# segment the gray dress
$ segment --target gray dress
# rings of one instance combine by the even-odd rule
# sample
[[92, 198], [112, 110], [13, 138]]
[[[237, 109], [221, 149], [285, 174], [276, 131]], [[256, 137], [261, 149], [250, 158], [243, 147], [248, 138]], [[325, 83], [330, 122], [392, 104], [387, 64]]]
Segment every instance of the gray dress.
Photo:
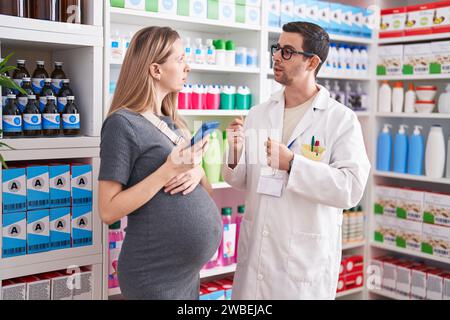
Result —
[[[125, 238], [118, 262], [118, 274], [121, 291], [126, 299], [198, 299], [199, 291], [199, 272], [204, 264], [213, 256], [220, 243], [221, 237], [221, 221], [217, 206], [202, 186], [198, 185], [193, 192], [185, 196], [180, 193], [175, 195], [165, 194], [162, 189], [148, 202], [128, 216], [128, 224]], [[172, 142], [152, 124], [140, 114], [127, 110], [121, 110], [108, 117], [104, 122], [101, 135], [101, 163], [99, 180], [118, 181], [127, 189], [138, 183], [155, 171], [164, 163], [174, 146]], [[176, 131], [176, 127], [169, 117], [162, 117], [165, 122]]]

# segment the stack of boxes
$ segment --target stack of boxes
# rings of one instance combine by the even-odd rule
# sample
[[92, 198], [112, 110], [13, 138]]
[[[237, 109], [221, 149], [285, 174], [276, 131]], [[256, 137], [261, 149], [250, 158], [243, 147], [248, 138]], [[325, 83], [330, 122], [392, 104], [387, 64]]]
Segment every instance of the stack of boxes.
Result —
[[417, 75], [440, 74], [450, 74], [450, 41], [437, 41], [437, 42], [403, 45], [394, 45], [380, 46], [377, 65], [377, 75]]
[[233, 282], [233, 278], [226, 278], [224, 279], [218, 280], [210, 282], [202, 283], [200, 287], [200, 300], [231, 300]]
[[450, 195], [433, 193], [417, 190], [380, 186], [375, 187], [376, 202], [374, 206], [375, 218], [374, 241], [408, 250], [421, 252], [440, 257], [445, 258], [450, 260]]
[[268, 25], [272, 27], [280, 27], [287, 23], [294, 21], [303, 21], [317, 24], [323, 28], [328, 32], [334, 34], [348, 35], [350, 36], [371, 38], [375, 19], [374, 12], [369, 9], [351, 6], [342, 4], [323, 1], [309, 0], [268, 0]]
[[373, 272], [369, 278], [373, 280], [378, 280], [376, 285], [372, 282], [372, 289], [376, 292], [377, 289], [385, 290], [395, 294], [400, 299], [423, 300], [450, 300], [450, 273], [441, 269], [426, 265], [425, 263], [410, 260], [398, 259], [392, 256], [383, 256], [371, 260], [370, 266]]
[[359, 255], [355, 255], [351, 256], [343, 256], [341, 261], [337, 291], [338, 293], [357, 288], [364, 286], [364, 277], [363, 273], [364, 267], [364, 261], [363, 256]]
[[88, 164], [52, 164], [50, 165], [34, 165], [26, 167], [13, 167], [3, 170], [3, 225], [2, 258], [7, 258], [17, 256], [67, 248], [92, 245], [92, 166]]
[[360, 242], [364, 240], [364, 213], [361, 206], [359, 206], [348, 210], [344, 210], [343, 214], [342, 235], [342, 241], [344, 245], [349, 244]]
[[92, 300], [92, 272], [89, 267], [81, 267], [75, 274], [64, 270], [6, 280], [2, 281], [2, 287], [0, 300]]
[[450, 32], [450, 0], [437, 2], [425, 4], [414, 5], [405, 7], [393, 8], [381, 10], [381, 17], [379, 38], [411, 36], [435, 33]]
[[226, 23], [244, 23], [250, 25], [261, 25], [261, 0], [110, 0], [111, 6], [113, 7], [137, 10], [162, 13], [162, 14], [173, 15], [186, 16], [198, 19], [206, 19], [217, 20]]

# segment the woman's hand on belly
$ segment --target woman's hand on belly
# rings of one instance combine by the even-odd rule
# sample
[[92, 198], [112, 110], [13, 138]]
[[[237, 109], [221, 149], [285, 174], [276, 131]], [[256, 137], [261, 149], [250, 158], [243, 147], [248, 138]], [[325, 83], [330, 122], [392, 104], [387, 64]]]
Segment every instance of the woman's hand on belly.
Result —
[[201, 165], [197, 165], [196, 167], [171, 179], [164, 187], [164, 192], [166, 193], [170, 192], [171, 195], [183, 192], [183, 195], [186, 195], [192, 192], [198, 185], [201, 181], [205, 174], [205, 173]]

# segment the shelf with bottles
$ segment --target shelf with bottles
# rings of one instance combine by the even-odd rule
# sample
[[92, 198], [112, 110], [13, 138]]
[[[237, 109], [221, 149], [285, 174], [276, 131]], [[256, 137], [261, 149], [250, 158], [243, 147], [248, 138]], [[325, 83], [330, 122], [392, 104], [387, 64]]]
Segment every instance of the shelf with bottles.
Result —
[[[102, 19], [102, 5], [101, 1], [89, 1], [73, 0], [53, 1], [49, 0], [35, 1], [29, 7], [27, 0], [20, 0], [18, 1], [2, 1], [0, 5], [0, 31], [2, 43], [13, 43], [17, 44], [22, 41], [26, 41], [27, 45], [32, 44], [44, 43], [65, 46], [102, 46], [103, 38]], [[17, 11], [17, 3], [25, 4], [24, 10], [22, 10], [22, 18]], [[57, 10], [54, 12], [52, 2], [61, 8], [67, 7], [67, 10], [61, 10], [62, 14]], [[58, 22], [60, 19], [68, 22]]]
[[[35, 114], [34, 118], [27, 115], [27, 119], [32, 120], [37, 116], [41, 118], [41, 126], [46, 124], [52, 131], [37, 133], [39, 122], [28, 122], [27, 127], [31, 130], [26, 130], [30, 137], [63, 137], [66, 128], [71, 137], [91, 136], [96, 137], [100, 136], [100, 130], [102, 122], [102, 118], [99, 107], [102, 100], [102, 93], [95, 89], [101, 87], [102, 79], [101, 74], [103, 58], [102, 47], [81, 47], [76, 49], [66, 50], [55, 49], [42, 44], [31, 50], [22, 46], [11, 46], [2, 44], [1, 50], [3, 58], [12, 53], [14, 53], [6, 65], [17, 66], [19, 70], [12, 71], [9, 75], [18, 85], [26, 85], [26, 93], [36, 95], [36, 104], [39, 104], [39, 114], [33, 110], [30, 114]], [[19, 92], [16, 96], [20, 113], [14, 112], [16, 117], [21, 116], [21, 125], [24, 130], [23, 109], [27, 102], [27, 97]], [[56, 111], [53, 105], [49, 106], [49, 112], [43, 112], [47, 102], [46, 96], [55, 96]], [[4, 87], [2, 91], [2, 104], [7, 98], [7, 94], [14, 93]], [[74, 96], [74, 101], [65, 109], [69, 96]], [[43, 121], [50, 119], [50, 115], [45, 118], [44, 114], [54, 114], [50, 122]], [[24, 78], [31, 78], [31, 89], [29, 81], [25, 82]], [[64, 89], [61, 90], [65, 78], [67, 80]], [[5, 103], [3, 113], [7, 112]], [[59, 121], [60, 131], [56, 127]], [[45, 85], [46, 78], [50, 82]]]

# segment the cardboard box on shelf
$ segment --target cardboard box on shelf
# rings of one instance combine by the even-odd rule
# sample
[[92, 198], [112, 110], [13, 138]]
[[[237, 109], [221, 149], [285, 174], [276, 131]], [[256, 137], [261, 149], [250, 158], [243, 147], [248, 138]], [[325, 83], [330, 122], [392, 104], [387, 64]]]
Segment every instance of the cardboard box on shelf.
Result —
[[383, 186], [375, 186], [375, 196], [374, 213], [377, 215], [381, 215], [393, 217], [397, 216], [396, 212], [397, 206], [397, 194], [398, 188], [387, 187]]
[[337, 291], [337, 293], [342, 292], [346, 290], [345, 284], [345, 280], [344, 276], [340, 276], [338, 280]]
[[208, 19], [217, 20], [219, 19], [219, 1], [217, 0], [208, 0], [207, 3], [207, 17]]
[[434, 11], [434, 6], [433, 2], [428, 4], [424, 4], [414, 5], [406, 7], [405, 35], [408, 36], [418, 35], [425, 34], [432, 34], [433, 19]]
[[281, 9], [281, 0], [268, 0], [268, 25], [271, 27], [280, 27]]
[[436, 225], [432, 225], [425, 223], [423, 224], [422, 241], [422, 252], [441, 257], [445, 258], [450, 260], [450, 228]]
[[92, 272], [89, 268], [85, 267], [81, 267], [80, 269], [80, 273], [76, 275], [78, 278], [76, 285], [74, 286], [73, 295], [73, 300], [92, 300], [93, 296], [93, 276]]
[[412, 278], [412, 269], [423, 266], [423, 264], [411, 261], [403, 262], [397, 265], [397, 270], [396, 293], [405, 298], [410, 298], [411, 294]]
[[437, 42], [431, 42], [431, 49], [433, 56], [430, 65], [430, 74], [450, 74], [450, 41], [439, 41]]
[[391, 246], [396, 246], [396, 243], [398, 231], [397, 218], [388, 216], [380, 215], [375, 215], [375, 219], [374, 240], [383, 244]]
[[205, 299], [206, 300], [225, 300], [225, 292], [219, 288], [219, 286], [213, 283], [206, 283], [201, 285], [201, 288], [205, 289], [207, 293]]
[[387, 45], [385, 46], [380, 46], [378, 49], [377, 74], [378, 75], [402, 75], [403, 61], [403, 51], [404, 45]]
[[334, 34], [341, 34], [342, 27], [343, 23], [342, 18], [342, 5], [338, 3], [331, 2], [330, 5], [330, 32]]
[[415, 251], [421, 251], [422, 235], [422, 222], [411, 221], [404, 219], [397, 219], [397, 226], [396, 245], [397, 247]]
[[236, 5], [233, 3], [227, 1], [221, 0], [219, 0], [219, 21], [223, 22], [224, 23], [235, 23], [236, 19]]
[[443, 276], [444, 280], [443, 295], [443, 300], [450, 300], [450, 272], [445, 272]]
[[71, 207], [63, 207], [61, 208], [54, 208], [50, 209], [50, 249], [55, 250], [67, 248], [71, 247]]
[[257, 26], [261, 25], [261, 9], [262, 8], [253, 6], [247, 5], [249, 6], [245, 6], [245, 23], [250, 24], [248, 25], [253, 25]]
[[70, 165], [63, 164], [59, 165], [50, 165], [49, 168], [50, 206], [51, 208], [60, 207], [70, 206], [71, 196], [71, 186]]
[[362, 287], [364, 283], [364, 276], [362, 272], [357, 272], [355, 273], [347, 274], [344, 276], [345, 286], [346, 290], [350, 290], [353, 289], [360, 287]]
[[282, 26], [287, 23], [294, 21], [294, 0], [281, 0], [280, 13], [280, 25]]
[[381, 10], [380, 30], [379, 35], [380, 38], [395, 37], [400, 37], [404, 35], [404, 31], [406, 18], [406, 10], [403, 6], [398, 8], [394, 8], [386, 9]]
[[17, 212], [15, 213], [11, 213], [3, 214], [2, 243], [2, 257], [6, 258], [23, 255], [27, 254], [27, 233], [26, 212]]
[[430, 73], [430, 64], [433, 60], [433, 56], [429, 42], [424, 44], [409, 44], [404, 46], [403, 72], [404, 75], [424, 75]]
[[10, 167], [9, 169], [2, 169], [2, 198], [3, 214], [8, 213], [26, 211], [27, 205], [27, 191], [26, 172], [26, 168], [14, 168]]
[[27, 253], [30, 254], [36, 253], [45, 252], [50, 250], [50, 218], [48, 209], [40, 209], [42, 210], [28, 211], [27, 214]]
[[425, 265], [420, 265], [422, 266], [413, 267], [411, 274], [412, 278], [411, 279], [412, 286], [411, 284], [411, 299], [418, 300], [422, 300], [426, 298], [427, 278], [427, 271], [429, 267]]
[[319, 13], [319, 20], [318, 24], [326, 31], [329, 32], [330, 30], [330, 14], [331, 16], [330, 9], [330, 3], [326, 1], [317, 1], [318, 5]]
[[72, 207], [81, 206], [92, 205], [92, 165], [88, 164], [71, 164], [71, 178], [72, 200]]
[[73, 282], [71, 276], [72, 275], [61, 272], [51, 272], [43, 274], [42, 273], [42, 277], [46, 279], [50, 279], [51, 291], [51, 300], [73, 300], [73, 288], [68, 284]]
[[394, 292], [395, 292], [396, 288], [397, 274], [397, 264], [401, 262], [401, 261], [394, 258], [395, 259], [383, 260], [383, 265], [382, 288], [389, 291]]
[[6, 301], [7, 300], [26, 300], [26, 283], [21, 282], [16, 279], [9, 279], [7, 280], [3, 280], [2, 283], [2, 290], [1, 299]]
[[427, 300], [443, 300], [444, 278], [445, 272], [441, 270], [437, 269], [433, 270], [430, 270], [427, 274]]
[[355, 255], [351, 256], [344, 256], [342, 259], [341, 265], [345, 268], [344, 269], [343, 273], [346, 274], [363, 272], [364, 262], [363, 256], [359, 255]]
[[92, 210], [92, 206], [84, 206], [80, 207], [76, 207], [72, 208], [72, 247], [79, 247], [92, 245], [93, 237], [93, 224], [92, 217], [93, 219]]
[[444, 0], [446, 1], [441, 1], [434, 3], [434, 7], [433, 24], [432, 29], [433, 33], [435, 33], [450, 32], [450, 1], [448, 0]]
[[177, 0], [158, 0], [158, 12], [170, 15], [176, 15], [177, 13]]
[[44, 209], [49, 208], [50, 191], [49, 184], [49, 170], [48, 166], [30, 166], [26, 168], [27, 182], [27, 210]]
[[342, 33], [345, 35], [350, 35], [352, 31], [353, 23], [353, 14], [352, 7], [348, 5], [341, 5], [342, 11]]
[[424, 213], [423, 222], [430, 224], [434, 224], [443, 226], [450, 227], [450, 195], [445, 194], [429, 193], [425, 193], [424, 200]]
[[44, 277], [40, 277], [36, 275], [32, 275], [19, 278], [18, 281], [22, 282], [26, 284], [26, 300], [50, 300], [50, 280]]
[[396, 194], [396, 214], [398, 218], [421, 222], [423, 218], [423, 212], [424, 192], [410, 189], [397, 189]]
[[231, 300], [232, 292], [232, 281], [231, 281], [227, 279], [220, 279], [222, 280], [217, 280], [213, 282], [218, 285], [220, 289], [224, 291], [225, 295], [225, 300]]

